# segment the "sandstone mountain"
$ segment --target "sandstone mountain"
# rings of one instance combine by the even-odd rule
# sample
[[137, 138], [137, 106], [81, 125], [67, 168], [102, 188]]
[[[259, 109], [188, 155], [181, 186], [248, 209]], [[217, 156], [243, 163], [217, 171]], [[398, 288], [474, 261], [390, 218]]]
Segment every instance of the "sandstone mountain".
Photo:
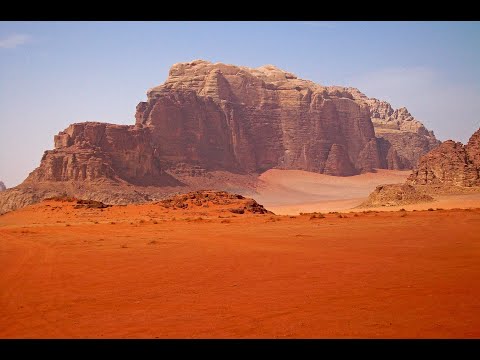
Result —
[[450, 140], [444, 142], [439, 146], [431, 151], [420, 159], [418, 166], [412, 173], [406, 183], [413, 184], [426, 185], [430, 184], [437, 185], [468, 187], [480, 186], [480, 128], [471, 137], [466, 145]]
[[434, 135], [404, 109], [393, 110], [388, 103], [367, 97], [356, 89], [321, 85], [297, 77], [272, 65], [253, 68], [197, 60], [173, 65], [164, 84], [147, 91], [147, 101], [137, 104], [135, 125], [128, 126], [91, 122], [73, 124], [54, 137], [55, 148], [44, 153], [40, 164], [21, 185], [0, 196], [0, 211], [60, 193], [112, 203], [144, 201], [171, 193], [206, 188], [239, 192], [239, 188], [254, 188], [254, 176], [272, 168], [305, 170], [339, 176], [346, 176], [373, 171], [377, 168], [390, 169], [410, 169], [417, 161], [419, 157], [439, 144]]
[[5, 184], [1, 181], [0, 182], [0, 191], [2, 191], [6, 190], [6, 188]]

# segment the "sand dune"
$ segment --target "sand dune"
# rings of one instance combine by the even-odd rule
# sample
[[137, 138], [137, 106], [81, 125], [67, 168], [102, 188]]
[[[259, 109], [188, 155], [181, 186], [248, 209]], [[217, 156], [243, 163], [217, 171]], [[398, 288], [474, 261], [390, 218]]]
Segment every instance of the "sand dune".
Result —
[[375, 173], [368, 173], [347, 177], [338, 177], [297, 170], [282, 170], [272, 169], [260, 175], [260, 184], [255, 195], [256, 200], [270, 210], [278, 214], [297, 214], [301, 212], [326, 211], [334, 211], [350, 209], [360, 204], [379, 184], [402, 183], [412, 171], [379, 170]]

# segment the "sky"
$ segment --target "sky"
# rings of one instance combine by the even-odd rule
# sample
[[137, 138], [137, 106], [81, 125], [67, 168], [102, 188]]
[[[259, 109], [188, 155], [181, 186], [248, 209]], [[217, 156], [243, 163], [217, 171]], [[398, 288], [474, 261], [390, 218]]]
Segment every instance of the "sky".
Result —
[[449, 139], [465, 142], [480, 125], [480, 22], [308, 22], [302, 21], [276, 22], [0, 22], [0, 178], [8, 188], [18, 185], [39, 165], [44, 151], [53, 148], [53, 136], [73, 122], [96, 121], [133, 125], [136, 104], [146, 100], [146, 90], [165, 82], [171, 64], [198, 59], [252, 67], [270, 64], [320, 84], [358, 87], [367, 96], [389, 101], [395, 109], [404, 106], [442, 141]]

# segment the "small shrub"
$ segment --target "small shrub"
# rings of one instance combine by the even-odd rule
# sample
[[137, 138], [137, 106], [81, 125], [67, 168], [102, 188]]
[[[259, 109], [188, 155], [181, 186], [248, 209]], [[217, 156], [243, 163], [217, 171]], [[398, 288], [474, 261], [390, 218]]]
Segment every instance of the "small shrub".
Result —
[[158, 221], [157, 220], [153, 220], [153, 224], [158, 224]]
[[402, 213], [400, 216], [400, 217], [404, 217], [408, 215], [406, 213]]
[[434, 211], [434, 209], [432, 208], [428, 208], [428, 211]]
[[111, 225], [115, 225], [116, 223], [112, 221], [113, 222], [110, 222]]
[[402, 207], [399, 211], [403, 212], [407, 211], [403, 208]]
[[356, 213], [355, 212], [353, 216], [355, 217], [357, 217], [360, 216]]
[[72, 226], [71, 225], [67, 223], [65, 226], [68, 227]]
[[227, 219], [224, 219], [220, 222], [223, 223], [231, 223], [231, 221]]

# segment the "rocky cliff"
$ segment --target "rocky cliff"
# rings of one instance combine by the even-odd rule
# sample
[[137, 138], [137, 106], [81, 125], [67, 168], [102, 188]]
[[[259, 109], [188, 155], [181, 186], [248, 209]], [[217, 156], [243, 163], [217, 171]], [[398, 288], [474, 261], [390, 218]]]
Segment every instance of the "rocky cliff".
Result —
[[162, 170], [156, 146], [152, 143], [149, 130], [135, 127], [102, 123], [86, 122], [71, 125], [54, 137], [55, 149], [46, 151], [42, 157], [40, 166], [31, 173], [24, 182], [31, 183], [46, 181], [78, 181], [101, 182], [107, 181], [122, 182], [143, 186], [165, 186], [178, 184], [177, 180]]
[[2, 191], [6, 190], [6, 188], [5, 184], [1, 181], [0, 182], [0, 191]]
[[[57, 189], [83, 198], [92, 193], [96, 200], [116, 202], [104, 189], [117, 189], [125, 200], [149, 198], [149, 194], [171, 192], [176, 188], [183, 187], [182, 192], [207, 186], [223, 190], [239, 191], [228, 187], [240, 182], [240, 177], [258, 174], [271, 168], [298, 169], [345, 177], [378, 168], [395, 169], [410, 169], [419, 156], [438, 144], [432, 132], [428, 131], [404, 109], [395, 110], [387, 103], [368, 98], [355, 88], [327, 87], [297, 77], [272, 65], [263, 66], [256, 69], [197, 60], [173, 65], [165, 83], [147, 91], [147, 101], [137, 104], [134, 126], [88, 122], [73, 124], [54, 137], [55, 148], [44, 153], [40, 166], [31, 173], [22, 185], [0, 199], [0, 206], [11, 208], [16, 203], [26, 203]], [[250, 187], [251, 179], [245, 178]]]
[[[423, 154], [438, 144], [432, 132], [428, 132], [418, 121], [398, 110], [393, 110], [389, 104], [368, 98], [354, 88], [326, 87], [298, 78], [294, 75], [269, 65], [255, 69], [198, 60], [190, 63], [181, 63], [173, 66], [165, 83], [148, 91], [148, 101], [137, 105], [136, 126], [151, 128], [152, 138], [168, 168], [179, 162], [193, 164], [208, 169], [224, 169], [232, 171], [261, 172], [273, 167], [305, 170], [341, 176], [347, 176], [379, 168], [400, 169], [411, 168], [419, 154]], [[394, 136], [383, 135], [381, 124], [377, 126], [380, 134], [378, 140], [371, 119], [372, 114], [388, 122]], [[377, 107], [386, 107], [381, 116]]]
[[408, 178], [407, 183], [411, 184], [428, 185], [428, 184], [467, 187], [480, 186], [480, 128], [472, 136], [466, 145], [450, 140], [444, 142], [439, 146], [421, 158], [417, 167]]

